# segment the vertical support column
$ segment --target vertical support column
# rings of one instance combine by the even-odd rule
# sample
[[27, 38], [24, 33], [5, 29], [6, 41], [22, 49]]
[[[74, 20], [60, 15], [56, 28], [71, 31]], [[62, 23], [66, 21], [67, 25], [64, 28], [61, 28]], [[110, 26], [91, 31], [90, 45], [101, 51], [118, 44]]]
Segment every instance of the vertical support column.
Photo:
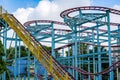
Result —
[[[62, 58], [64, 55], [64, 49], [62, 47]], [[65, 66], [65, 61], [63, 63]]]
[[[19, 75], [18, 76], [18, 80], [20, 80], [20, 69], [21, 65], [19, 64], [21, 63], [20, 60], [21, 55], [20, 57], [21, 53], [21, 49], [20, 44], [20, 39], [18, 42], [19, 49], [18, 50], [18, 57], [19, 61], [18, 70]], [[18, 39], [18, 38], [17, 37], [17, 39]]]
[[2, 74], [0, 74], [0, 80], [2, 80]]
[[[88, 71], [90, 74], [90, 59], [88, 55]], [[89, 52], [89, 45], [87, 45], [87, 54], [91, 54]], [[88, 80], [90, 80], [90, 75], [88, 75]], [[88, 34], [88, 36], [89, 36], [89, 35]]]
[[[110, 18], [109, 11], [106, 11], [107, 17], [107, 21], [108, 25], [107, 23], [108, 35], [108, 49], [109, 61], [109, 66], [112, 66], [112, 60], [111, 47], [111, 42], [110, 29]], [[110, 73], [109, 80], [114, 80], [114, 74], [112, 70]]]
[[[79, 44], [76, 46], [79, 46], [79, 49], [77, 51], [79, 50], [79, 52], [77, 53], [81, 54], [81, 44], [80, 40], [81, 42], [80, 38], [81, 40], [80, 36], [81, 38], [81, 33], [79, 33], [79, 41], [78, 39]], [[82, 68], [83, 64], [82, 65], [83, 61], [82, 59], [84, 59], [80, 57], [79, 59], [78, 57], [79, 65], [80, 66], [76, 66]], [[79, 18], [81, 21], [82, 16], [82, 12], [79, 8]], [[82, 80], [83, 77], [81, 73], [78, 74], [80, 74], [79, 77], [80, 75], [80, 80]], [[79, 32], [81, 30], [79, 27]]]
[[120, 24], [118, 27], [118, 46], [120, 46]]
[[55, 57], [55, 50], [54, 52], [55, 46], [55, 40], [54, 29], [53, 22], [51, 23], [52, 31], [52, 56]]
[[[72, 63], [70, 63], [73, 58], [70, 56], [72, 56], [70, 51], [70, 47], [68, 47], [68, 55], [67, 56], [68, 60], [67, 58], [68, 62], [67, 66], [71, 66]], [[72, 72], [70, 68], [68, 70], [72, 75]], [[68, 38], [68, 44], [70, 44], [70, 40]], [[69, 57], [70, 57], [70, 58], [69, 59]]]
[[[37, 72], [38, 66], [37, 68], [38, 65], [37, 60], [34, 56], [34, 73], [37, 74]], [[35, 22], [35, 26], [38, 26], [37, 22]], [[37, 80], [36, 76], [34, 76], [34, 80]]]
[[48, 73], [46, 69], [45, 72], [45, 80], [48, 80]]
[[[97, 47], [98, 59], [98, 72], [101, 72], [101, 66], [102, 68], [101, 63], [101, 57], [100, 44], [99, 37], [99, 33], [98, 22], [97, 25]], [[100, 75], [98, 75], [98, 80], [102, 80], [102, 76]]]
[[[74, 51], [75, 59], [75, 67], [78, 67], [78, 63], [77, 60], [78, 62], [77, 57], [77, 28], [74, 24], [73, 29], [73, 33], [74, 31], [73, 37], [73, 41], [75, 44], [74, 49], [73, 53]], [[76, 80], [78, 80], [78, 71], [75, 71], [75, 76]]]
[[[7, 45], [7, 23], [5, 23], [5, 27], [3, 35], [4, 36], [3, 40], [4, 50], [4, 54], [5, 54], [3, 58], [3, 59], [6, 63], [6, 56], [7, 54], [6, 53], [7, 49], [6, 51]], [[6, 80], [6, 72], [4, 72], [2, 78], [4, 80]]]
[[2, 80], [4, 80], [4, 74], [2, 74]]
[[[93, 46], [92, 52], [93, 56], [93, 73], [96, 73], [96, 67], [95, 56], [95, 52], [94, 47], [95, 49], [94, 45]], [[94, 29], [92, 29], [92, 43], [93, 45], [94, 43], [95, 36], [94, 38], [95, 35], [94, 34]], [[94, 76], [94, 80], [97, 80], [96, 77], [97, 76]]]
[[83, 11], [79, 10], [79, 17], [81, 20], [82, 16], [82, 12]]
[[[120, 49], [120, 25], [118, 25], [118, 34], [117, 45], [119, 46], [118, 49], [119, 51]], [[117, 68], [116, 72], [117, 70], [117, 80], [119, 80], [119, 68]], [[118, 57], [116, 57], [116, 61], [118, 61]], [[118, 50], [118, 55], [120, 53]]]
[[[80, 38], [82, 34], [79, 32], [78, 35], [78, 43], [77, 41], [78, 45], [77, 44], [78, 48], [78, 50], [77, 51], [79, 56], [81, 53], [81, 41], [80, 43], [81, 39], [82, 38]], [[78, 57], [78, 63], [79, 61], [78, 66], [80, 68], [81, 68], [82, 60], [82, 58], [80, 57]], [[82, 75], [83, 74], [79, 73], [80, 80], [82, 79]], [[80, 9], [79, 14], [80, 18], [81, 18], [82, 14]], [[79, 27], [78, 29], [80, 32], [81, 28], [81, 27]]]
[[[74, 56], [72, 59], [72, 65], [75, 66], [75, 45], [72, 45], [72, 56]], [[74, 34], [72, 34], [72, 43], [74, 43]], [[73, 68], [72, 74], [73, 72], [72, 76], [73, 75], [74, 78], [75, 76], [75, 72]], [[73, 26], [72, 28], [72, 32], [74, 32]]]
[[13, 54], [15, 54], [14, 61], [14, 80], [18, 79], [17, 78], [17, 66], [19, 65], [16, 64], [17, 58], [17, 34], [15, 34], [15, 47], [14, 45], [15, 49], [15, 53]]
[[[51, 34], [52, 38], [52, 45], [51, 43], [52, 47], [52, 56], [55, 58], [56, 57], [55, 52], [54, 48], [55, 50], [55, 41], [54, 28], [54, 24], [53, 26], [54, 22], [52, 22], [50, 27], [52, 27], [52, 36]], [[46, 79], [44, 80], [47, 80], [48, 75], [47, 74], [47, 70], [46, 73]], [[52, 80], [54, 80], [53, 77]]]
[[30, 50], [26, 50], [28, 51], [28, 60], [27, 69], [28, 75], [27, 73], [28, 77], [28, 80], [30, 80], [30, 59], [31, 61], [30, 56]]
[[[37, 61], [35, 57], [34, 58], [34, 73], [37, 74]], [[36, 76], [34, 76], [34, 80], [37, 80]]]
[[24, 80], [26, 80], [26, 76], [24, 74]]

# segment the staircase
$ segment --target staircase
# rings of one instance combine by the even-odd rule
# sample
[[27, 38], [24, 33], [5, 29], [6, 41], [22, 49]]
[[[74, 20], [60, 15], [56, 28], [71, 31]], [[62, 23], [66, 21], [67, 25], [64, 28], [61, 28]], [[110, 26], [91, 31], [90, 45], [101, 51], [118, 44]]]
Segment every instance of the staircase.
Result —
[[37, 40], [30, 34], [18, 20], [11, 14], [5, 13], [1, 13], [0, 16], [2, 18], [9, 24], [9, 28], [10, 26], [12, 30], [13, 29], [19, 37], [29, 49], [37, 59], [46, 69], [52, 76], [55, 80], [76, 80], [72, 77], [74, 76], [69, 75], [71, 74], [67, 72], [61, 65], [62, 64], [60, 64], [56, 61], [54, 57], [51, 56], [51, 54], [49, 54]]

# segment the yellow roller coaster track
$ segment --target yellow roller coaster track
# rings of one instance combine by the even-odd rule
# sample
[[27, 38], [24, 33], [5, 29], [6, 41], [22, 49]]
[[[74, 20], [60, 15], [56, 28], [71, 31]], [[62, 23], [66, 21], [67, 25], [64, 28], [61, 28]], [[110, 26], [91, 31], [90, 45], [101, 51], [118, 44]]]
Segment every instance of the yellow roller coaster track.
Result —
[[16, 33], [19, 37], [29, 49], [34, 55], [37, 59], [46, 69], [53, 77], [55, 80], [74, 80], [73, 76], [69, 75], [71, 74], [67, 72], [55, 59], [55, 58], [50, 55], [42, 46], [36, 39], [32, 36], [31, 35], [24, 27], [13, 15], [6, 13], [0, 13], [1, 18], [3, 18]]

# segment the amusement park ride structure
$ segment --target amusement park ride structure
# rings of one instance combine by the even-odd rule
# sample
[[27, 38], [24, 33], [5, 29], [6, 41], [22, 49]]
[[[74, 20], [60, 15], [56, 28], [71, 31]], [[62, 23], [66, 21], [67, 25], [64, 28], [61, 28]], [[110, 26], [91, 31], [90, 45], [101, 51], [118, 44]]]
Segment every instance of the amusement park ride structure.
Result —
[[[4, 48], [4, 52], [6, 55], [7, 43], [9, 41], [14, 41], [15, 43], [15, 47], [21, 45], [21, 42], [23, 42], [29, 50], [28, 55], [25, 59], [29, 60], [28, 61], [27, 66], [27, 74], [24, 75], [25, 78], [23, 79], [26, 80], [26, 79], [30, 80], [30, 75], [32, 74], [33, 75], [35, 80], [43, 79], [48, 80], [48, 75], [52, 76], [55, 80], [85, 80], [83, 79], [92, 80], [103, 80], [104, 74], [108, 74], [107, 79], [110, 80], [114, 80], [114, 74], [115, 76], [114, 70], [118, 70], [118, 69], [120, 65], [119, 57], [120, 49], [120, 24], [118, 23], [114, 23], [110, 22], [111, 16], [111, 14], [120, 15], [120, 11], [118, 10], [113, 9], [104, 7], [92, 6], [86, 6], [84, 7], [79, 7], [68, 9], [62, 12], [61, 12], [60, 16], [64, 19], [64, 22], [55, 21], [49, 20], [35, 20], [24, 23], [24, 26], [11, 14], [8, 13], [1, 8], [0, 13], [1, 38], [3, 41]], [[39, 61], [46, 70], [42, 77], [38, 75], [40, 73], [36, 71], [38, 66], [39, 67], [36, 63], [36, 61]], [[16, 75], [16, 71], [17, 69], [20, 74], [20, 69], [15, 67], [20, 67], [21, 65], [14, 64], [14, 72], [12, 78], [20, 80], [21, 78], [21, 74]], [[31, 66], [30, 60], [30, 50], [33, 53], [34, 57], [34, 73], [30, 73], [30, 64]], [[50, 43], [52, 48], [51, 52], [47, 51], [40, 42], [46, 43]], [[18, 56], [16, 56], [21, 54], [19, 49], [15, 48], [15, 55], [14, 62], [18, 59], [23, 59], [22, 57]], [[14, 37], [9, 37], [7, 36], [8, 32], [11, 28], [16, 34], [17, 35]], [[6, 72], [5, 72], [1, 75], [2, 79], [2, 80], [6, 80]], [[105, 64], [109, 64], [107, 69], [103, 69], [103, 64], [107, 63]], [[8, 56], [4, 56], [4, 61], [9, 61], [6, 57]], [[61, 49], [61, 54], [57, 55], [56, 56], [56, 52], [59, 52]], [[65, 50], [67, 50], [68, 54], [66, 56]], [[63, 45], [59, 47], [55, 45], [59, 45], [61, 44]], [[84, 68], [86, 65], [87, 69], [85, 71]], [[82, 45], [86, 46], [85, 50]], [[97, 49], [97, 51], [94, 50], [95, 46]], [[102, 56], [104, 55], [108, 55], [106, 57]], [[83, 53], [84, 49], [86, 53]], [[61, 26], [65, 28], [63, 28], [59, 27]], [[103, 47], [106, 49], [101, 49]], [[89, 51], [92, 50], [92, 52]]]

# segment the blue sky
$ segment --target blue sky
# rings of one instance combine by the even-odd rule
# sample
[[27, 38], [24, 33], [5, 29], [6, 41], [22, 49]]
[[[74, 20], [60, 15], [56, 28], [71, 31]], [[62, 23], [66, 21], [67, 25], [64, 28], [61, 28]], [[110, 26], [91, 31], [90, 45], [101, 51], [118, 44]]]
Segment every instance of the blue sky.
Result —
[[23, 8], [21, 7], [25, 8], [30, 7], [35, 7], [37, 5], [40, 0], [0, 0], [0, 5], [1, 5], [10, 12], [14, 12], [15, 11], [19, 8]]
[[109, 7], [113, 7], [115, 5], [120, 5], [120, 0], [93, 0], [93, 5], [96, 6], [96, 5], [99, 6]]
[[[14, 12], [15, 11], [19, 8], [23, 8], [21, 7], [25, 8], [30, 7], [34, 7], [38, 5], [36, 4], [38, 4], [40, 0], [0, 0], [0, 5], [1, 5], [10, 12]], [[99, 6], [112, 7], [115, 5], [120, 5], [120, 0], [92, 0], [92, 5], [95, 6]], [[56, 0], [52, 0], [50, 1], [54, 1]], [[72, 0], [70, 0], [70, 1], [71, 1]], [[75, 0], [73, 0], [73, 1], [74, 1]]]
[[65, 10], [70, 8], [84, 6], [98, 6], [111, 7], [109, 8], [119, 9], [120, 11], [120, 0], [0, 0], [0, 5], [2, 5], [4, 9], [5, 9], [10, 13], [12, 14], [23, 24], [27, 21], [38, 19], [48, 19], [53, 20], [62, 21], [64, 20], [60, 17], [60, 13]]
[[[118, 9], [120, 10], [120, 0], [0, 0], [0, 5], [2, 5], [2, 7], [6, 9], [8, 12], [12, 14], [23, 24], [28, 21], [33, 20], [51, 20], [62, 21], [64, 20], [60, 17], [60, 13], [65, 10], [69, 8], [77, 7], [82, 6], [91, 6], [89, 5], [96, 6], [102, 6]], [[111, 18], [113, 19], [110, 19], [114, 22], [119, 22], [120, 24], [120, 19], [118, 19], [118, 16], [112, 16]], [[11, 36], [11, 32], [10, 34], [7, 35], [10, 36]]]

